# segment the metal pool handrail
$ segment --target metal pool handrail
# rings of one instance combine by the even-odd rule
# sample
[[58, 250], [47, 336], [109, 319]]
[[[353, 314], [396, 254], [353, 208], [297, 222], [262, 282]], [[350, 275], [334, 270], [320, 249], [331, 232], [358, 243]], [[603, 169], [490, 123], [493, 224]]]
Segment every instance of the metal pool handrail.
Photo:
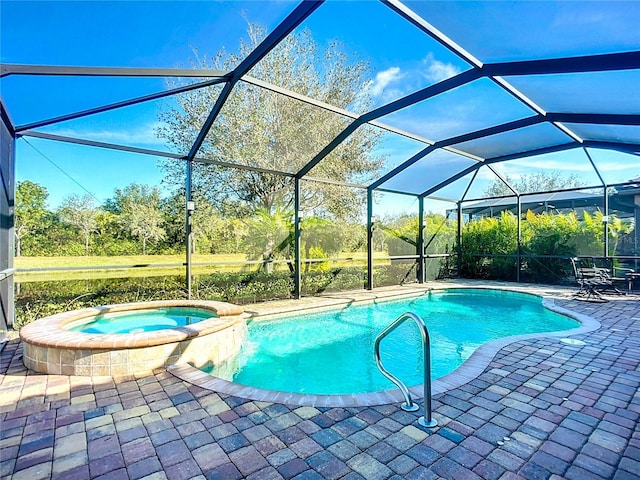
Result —
[[430, 342], [428, 330], [426, 324], [422, 318], [416, 314], [411, 312], [407, 312], [401, 315], [380, 333], [377, 337], [374, 344], [374, 358], [379, 369], [382, 374], [398, 386], [404, 396], [405, 400], [401, 407], [404, 411], [417, 411], [420, 407], [412, 401], [409, 391], [404, 383], [388, 371], [383, 365], [380, 356], [380, 344], [383, 339], [408, 319], [412, 319], [418, 327], [422, 338], [424, 365], [424, 380], [423, 384], [424, 388], [424, 416], [419, 418], [418, 422], [422, 427], [431, 428], [437, 426], [437, 420], [432, 418], [431, 405], [431, 386], [430, 363]]

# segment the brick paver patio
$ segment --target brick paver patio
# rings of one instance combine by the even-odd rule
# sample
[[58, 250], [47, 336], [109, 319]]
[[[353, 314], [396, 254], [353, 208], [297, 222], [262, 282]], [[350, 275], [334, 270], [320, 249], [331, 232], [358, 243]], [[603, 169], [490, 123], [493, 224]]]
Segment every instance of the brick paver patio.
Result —
[[554, 338], [518, 341], [501, 349], [481, 375], [467, 384], [434, 397], [433, 408], [439, 426], [430, 433], [419, 428], [415, 420], [423, 413], [405, 413], [397, 405], [351, 408], [315, 408], [259, 402], [213, 392], [185, 383], [164, 369], [142, 377], [101, 378], [52, 376], [29, 373], [22, 364], [22, 347], [16, 339], [5, 344], [0, 357], [0, 478], [35, 480], [44, 478], [77, 479], [95, 478], [114, 479], [282, 479], [470, 479], [640, 479], [640, 302], [637, 297], [612, 297], [608, 304], [591, 304], [563, 295], [555, 304], [598, 319], [603, 327], [593, 332], [572, 337], [584, 341], [585, 345], [571, 345]]

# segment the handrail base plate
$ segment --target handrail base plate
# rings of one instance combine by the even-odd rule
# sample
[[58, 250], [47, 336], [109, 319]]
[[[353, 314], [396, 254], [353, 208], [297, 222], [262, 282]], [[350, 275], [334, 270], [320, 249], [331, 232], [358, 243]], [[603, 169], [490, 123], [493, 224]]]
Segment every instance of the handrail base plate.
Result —
[[412, 412], [419, 410], [420, 406], [416, 403], [409, 404], [405, 402], [401, 405], [401, 407], [403, 411]]
[[435, 428], [438, 424], [437, 420], [433, 419], [429, 422], [427, 422], [426, 418], [423, 416], [418, 419], [418, 424], [423, 427], [428, 428]]

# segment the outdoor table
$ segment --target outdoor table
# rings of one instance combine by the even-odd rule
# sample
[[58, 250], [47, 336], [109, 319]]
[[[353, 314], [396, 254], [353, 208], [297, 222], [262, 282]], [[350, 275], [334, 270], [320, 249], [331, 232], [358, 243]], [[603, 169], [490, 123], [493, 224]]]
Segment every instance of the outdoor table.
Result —
[[640, 278], [640, 273], [633, 272], [629, 272], [625, 274], [625, 277], [628, 282], [628, 292], [632, 291], [634, 279], [639, 278]]

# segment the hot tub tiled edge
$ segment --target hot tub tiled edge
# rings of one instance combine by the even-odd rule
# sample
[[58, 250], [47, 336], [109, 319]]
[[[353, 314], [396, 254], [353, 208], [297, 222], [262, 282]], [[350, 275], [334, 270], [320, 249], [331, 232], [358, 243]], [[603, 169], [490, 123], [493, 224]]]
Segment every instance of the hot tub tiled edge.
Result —
[[[142, 373], [177, 363], [189, 363], [201, 368], [228, 359], [237, 353], [246, 335], [246, 317], [241, 308], [224, 302], [182, 300], [131, 303], [84, 309], [55, 315], [38, 320], [22, 328], [20, 334], [24, 347], [23, 362], [27, 368], [40, 373], [87, 376], [116, 376]], [[68, 331], [64, 325], [82, 318], [106, 312], [165, 307], [170, 306], [200, 307], [212, 310], [219, 316], [185, 327], [149, 332], [119, 335], [97, 335]]]

